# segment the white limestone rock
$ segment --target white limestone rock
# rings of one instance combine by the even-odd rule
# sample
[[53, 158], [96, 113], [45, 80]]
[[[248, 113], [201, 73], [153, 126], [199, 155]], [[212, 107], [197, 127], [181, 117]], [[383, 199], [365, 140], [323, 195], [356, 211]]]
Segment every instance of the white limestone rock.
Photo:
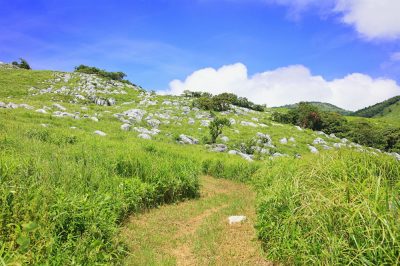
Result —
[[288, 142], [287, 138], [282, 138], [281, 140], [280, 138], [280, 143], [283, 144], [287, 144]]
[[106, 136], [107, 134], [99, 130], [95, 130], [97, 131], [94, 131], [94, 134], [101, 136]]
[[232, 225], [232, 224], [244, 222], [246, 220], [246, 216], [240, 215], [238, 216], [229, 216], [228, 219], [229, 224]]
[[142, 133], [137, 136], [140, 138], [150, 140], [152, 139], [151, 136], [145, 133]]

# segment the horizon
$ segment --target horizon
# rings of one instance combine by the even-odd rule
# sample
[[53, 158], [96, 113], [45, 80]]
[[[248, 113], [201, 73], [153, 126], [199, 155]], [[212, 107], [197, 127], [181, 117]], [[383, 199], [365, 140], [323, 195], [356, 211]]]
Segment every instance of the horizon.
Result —
[[231, 92], [257, 103], [266, 104], [271, 107], [306, 101], [326, 102], [351, 111], [366, 107], [400, 94], [400, 43], [400, 18], [395, 14], [400, 8], [400, 2], [385, 0], [378, 5], [371, 0], [362, 2], [356, 1], [328, 0], [322, 4], [317, 1], [254, 0], [250, 1], [235, 0], [151, 1], [142, 1], [111, 3], [104, 1], [87, 1], [83, 3], [74, 0], [62, 5], [54, 1], [38, 1], [34, 3], [24, 0], [4, 3], [0, 15], [0, 53], [2, 61], [11, 62], [20, 57], [25, 58], [34, 69], [50, 69], [70, 72], [80, 63], [112, 71], [123, 71], [128, 75], [128, 79], [144, 88], [162, 93], [179, 94], [184, 90], [199, 90], [214, 93]]

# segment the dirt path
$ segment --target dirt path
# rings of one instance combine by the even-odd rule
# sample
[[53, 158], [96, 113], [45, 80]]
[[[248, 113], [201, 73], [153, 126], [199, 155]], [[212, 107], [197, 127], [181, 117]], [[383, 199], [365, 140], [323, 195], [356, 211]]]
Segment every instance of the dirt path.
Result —
[[[174, 205], [167, 205], [136, 216], [132, 216], [121, 233], [122, 238], [127, 244], [131, 252], [125, 261], [125, 265], [273, 265], [263, 261], [262, 252], [253, 227], [255, 218], [255, 196], [253, 191], [246, 185], [226, 180], [209, 177], [201, 177], [202, 189], [200, 199], [188, 201]], [[245, 215], [248, 219], [241, 224], [229, 225], [228, 220], [229, 215]]]

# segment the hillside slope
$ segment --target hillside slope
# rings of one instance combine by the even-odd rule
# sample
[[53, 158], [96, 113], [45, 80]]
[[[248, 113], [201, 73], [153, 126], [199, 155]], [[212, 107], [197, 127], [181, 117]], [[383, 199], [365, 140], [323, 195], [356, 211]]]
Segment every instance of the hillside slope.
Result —
[[[391, 111], [389, 111], [393, 109], [397, 110], [396, 106], [400, 101], [400, 96], [396, 96], [381, 102], [373, 105], [359, 110], [355, 112], [352, 114], [353, 116], [368, 117], [368, 118], [375, 117], [380, 117], [388, 115]], [[396, 116], [396, 112], [392, 115]]]
[[[231, 105], [228, 111], [216, 112], [216, 116], [228, 118], [232, 126], [225, 127], [216, 144], [209, 144], [209, 124], [216, 118], [211, 112], [194, 107], [192, 97], [156, 95], [133, 85], [88, 74], [51, 71], [33, 71], [11, 68], [6, 65], [0, 66], [0, 262], [7, 265], [73, 265], [122, 264], [136, 246], [120, 237], [119, 232], [132, 215], [154, 207], [202, 197], [200, 193], [200, 176], [208, 175], [257, 185], [259, 206], [256, 210], [259, 222], [257, 230], [265, 248], [270, 243], [276, 243], [275, 250], [307, 246], [300, 237], [291, 242], [283, 243], [267, 237], [268, 230], [284, 234], [279, 222], [285, 223], [298, 210], [307, 209], [309, 194], [285, 207], [288, 200], [302, 195], [297, 184], [310, 185], [302, 191], [324, 192], [324, 182], [296, 183], [291, 177], [308, 180], [304, 173], [312, 173], [310, 180], [324, 175], [332, 179], [326, 184], [329, 189], [322, 198], [337, 202], [334, 195], [355, 195], [351, 204], [373, 205], [382, 216], [372, 215], [386, 221], [395, 240], [390, 245], [380, 239], [380, 234], [353, 236], [365, 243], [384, 243], [376, 248], [383, 253], [375, 262], [394, 262], [398, 256], [400, 229], [390, 224], [398, 224], [385, 201], [375, 202], [376, 198], [390, 200], [394, 207], [399, 197], [397, 188], [399, 169], [396, 154], [389, 154], [320, 132], [316, 132], [291, 125], [276, 123], [271, 120], [272, 109], [260, 112]], [[339, 237], [334, 252], [323, 252], [334, 254], [360, 258], [365, 250], [352, 244], [353, 231], [332, 231], [329, 223], [326, 227], [329, 237], [321, 239], [322, 246], [329, 246], [330, 237]], [[371, 160], [376, 168], [366, 169], [370, 182], [346, 192], [347, 178], [340, 183], [342, 170], [347, 168], [345, 178], [365, 176], [365, 172], [359, 173]], [[310, 262], [310, 257], [316, 254], [300, 248], [302, 262]], [[272, 261], [291, 262], [291, 252], [285, 258], [270, 253]], [[272, 167], [289, 172], [286, 176], [266, 174]], [[348, 204], [343, 209], [344, 217], [351, 217], [356, 208]], [[375, 226], [371, 217], [371, 222], [365, 230], [369, 232], [387, 232]], [[329, 215], [329, 221], [336, 221], [335, 212], [324, 213], [321, 209], [318, 215]], [[282, 219], [273, 223], [265, 222], [271, 217], [282, 215]], [[315, 223], [310, 223], [310, 232], [322, 229]], [[329, 172], [323, 172], [326, 161], [331, 167]], [[232, 204], [232, 210], [240, 211], [239, 205]], [[360, 217], [373, 208], [365, 207]], [[348, 160], [354, 164], [342, 169]], [[229, 214], [224, 211], [218, 214], [219, 218]], [[313, 219], [312, 212], [307, 212], [307, 219]], [[280, 189], [272, 193], [271, 185]], [[323, 201], [314, 203], [319, 206], [325, 206]], [[310, 168], [316, 161], [319, 168]], [[221, 201], [228, 200], [225, 195], [221, 195]], [[276, 201], [272, 197], [288, 199]], [[351, 249], [342, 248], [346, 243]], [[316, 169], [322, 175], [314, 175]], [[376, 184], [372, 189], [367, 184]], [[211, 238], [217, 235], [204, 234]], [[288, 187], [281, 185], [294, 183]], [[374, 197], [368, 195], [373, 190]]]
[[[329, 103], [319, 102], [306, 102], [308, 103], [319, 108], [321, 111], [334, 112], [344, 115], [348, 115], [351, 114], [351, 111], [346, 110]], [[296, 104], [285, 105], [278, 108], [283, 108], [292, 109], [298, 107], [298, 103]]]

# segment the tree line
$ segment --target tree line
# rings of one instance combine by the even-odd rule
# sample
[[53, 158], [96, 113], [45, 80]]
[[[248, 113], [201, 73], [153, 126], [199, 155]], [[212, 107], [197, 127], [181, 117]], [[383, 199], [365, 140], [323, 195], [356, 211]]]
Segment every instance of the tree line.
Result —
[[272, 120], [282, 123], [291, 124], [310, 129], [322, 131], [328, 134], [334, 134], [339, 137], [348, 139], [356, 143], [363, 145], [380, 149], [389, 152], [400, 152], [400, 127], [388, 126], [382, 127], [366, 119], [350, 120], [346, 119], [344, 116], [337, 113], [321, 111], [315, 106], [302, 102], [296, 108], [289, 110], [287, 113], [277, 112], [272, 113]]
[[266, 107], [265, 105], [259, 105], [254, 103], [250, 101], [245, 97], [240, 97], [232, 93], [223, 93], [216, 95], [212, 95], [211, 93], [185, 90], [183, 93], [183, 96], [193, 98], [197, 98], [193, 102], [193, 106], [204, 110], [215, 111], [219, 112], [224, 111], [231, 109], [231, 105], [242, 107], [250, 109], [257, 111], [264, 111]]

